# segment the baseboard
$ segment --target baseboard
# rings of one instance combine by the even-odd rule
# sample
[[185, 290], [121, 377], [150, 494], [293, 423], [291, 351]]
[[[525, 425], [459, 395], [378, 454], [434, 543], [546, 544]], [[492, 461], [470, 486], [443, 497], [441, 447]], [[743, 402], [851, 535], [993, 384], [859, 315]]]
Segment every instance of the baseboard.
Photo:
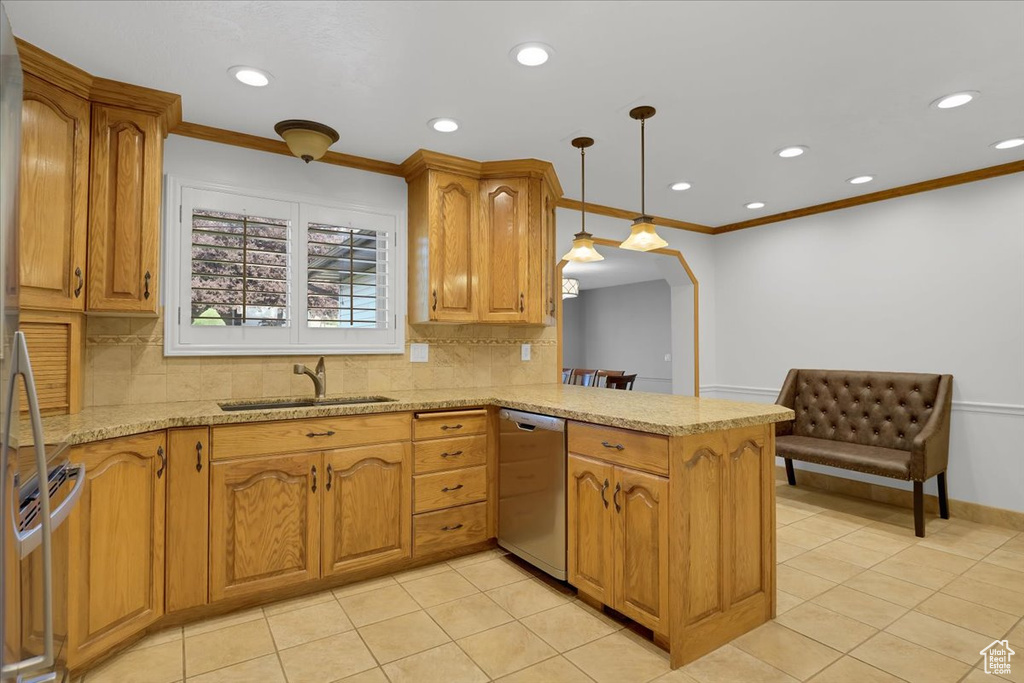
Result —
[[[912, 491], [865, 482], [834, 475], [796, 469], [797, 487], [806, 487], [910, 509], [914, 508]], [[992, 507], [966, 501], [949, 499], [950, 517], [982, 524], [1004, 527], [1019, 531], [1024, 531], [1024, 512]], [[938, 514], [938, 501], [936, 496], [927, 494], [924, 497], [925, 511], [931, 514]], [[776, 465], [776, 479], [786, 481], [785, 467]]]

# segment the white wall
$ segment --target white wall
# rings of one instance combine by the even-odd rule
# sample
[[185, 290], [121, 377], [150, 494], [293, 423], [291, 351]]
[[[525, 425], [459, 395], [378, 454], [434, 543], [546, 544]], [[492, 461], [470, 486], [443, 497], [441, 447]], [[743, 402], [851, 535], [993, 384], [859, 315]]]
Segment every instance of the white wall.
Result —
[[[714, 237], [716, 378], [701, 395], [772, 402], [790, 367], [936, 372], [954, 374], [954, 402], [949, 473], [950, 497], [1024, 512], [1024, 174], [1016, 174]], [[863, 478], [895, 486], [893, 480]]]
[[585, 332], [584, 323], [585, 306], [580, 297], [566, 299], [562, 300], [562, 326], [563, 330], [562, 337], [563, 342], [562, 367], [583, 368], [589, 367], [586, 363], [584, 339]]

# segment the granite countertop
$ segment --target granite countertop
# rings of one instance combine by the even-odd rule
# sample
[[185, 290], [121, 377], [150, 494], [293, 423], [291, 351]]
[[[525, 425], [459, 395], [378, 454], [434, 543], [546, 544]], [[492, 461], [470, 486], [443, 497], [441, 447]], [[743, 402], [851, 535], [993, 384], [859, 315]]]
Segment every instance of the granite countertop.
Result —
[[[663, 435], [682, 435], [708, 432], [793, 419], [794, 411], [781, 406], [640, 392], [552, 384], [455, 389], [438, 389], [384, 392], [391, 402], [223, 412], [216, 401], [176, 402], [88, 408], [77, 414], [43, 418], [44, 438], [49, 444], [64, 441], [72, 445], [169, 428], [378, 413], [447, 409], [492, 405]], [[29, 423], [23, 419], [21, 426], [22, 445], [33, 443]], [[342, 393], [328, 398], [346, 398]]]

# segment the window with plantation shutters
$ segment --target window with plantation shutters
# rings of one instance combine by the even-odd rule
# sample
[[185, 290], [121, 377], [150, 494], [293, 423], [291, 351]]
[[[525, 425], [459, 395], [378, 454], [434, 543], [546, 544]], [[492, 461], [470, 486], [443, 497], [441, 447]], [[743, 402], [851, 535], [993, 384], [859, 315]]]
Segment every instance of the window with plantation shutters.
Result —
[[170, 355], [227, 355], [345, 353], [400, 353], [404, 351], [404, 264], [399, 235], [401, 214], [236, 190], [182, 183], [169, 178], [169, 216], [177, 218], [177, 241], [170, 237], [166, 248], [168, 281], [165, 321], [165, 354]]

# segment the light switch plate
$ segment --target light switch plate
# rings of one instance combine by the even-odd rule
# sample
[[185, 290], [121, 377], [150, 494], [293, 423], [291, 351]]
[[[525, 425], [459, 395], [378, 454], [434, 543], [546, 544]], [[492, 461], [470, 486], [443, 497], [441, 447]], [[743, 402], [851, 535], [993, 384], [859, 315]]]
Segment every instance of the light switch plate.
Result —
[[428, 351], [429, 345], [424, 343], [412, 343], [410, 346], [410, 362], [419, 363], [424, 363], [428, 362]]
[[664, 359], [665, 362], [669, 362], [673, 359], [672, 358], [670, 353], [666, 353], [668, 354], [665, 354]]
[[521, 344], [521, 360], [525, 362], [531, 360], [531, 344]]

